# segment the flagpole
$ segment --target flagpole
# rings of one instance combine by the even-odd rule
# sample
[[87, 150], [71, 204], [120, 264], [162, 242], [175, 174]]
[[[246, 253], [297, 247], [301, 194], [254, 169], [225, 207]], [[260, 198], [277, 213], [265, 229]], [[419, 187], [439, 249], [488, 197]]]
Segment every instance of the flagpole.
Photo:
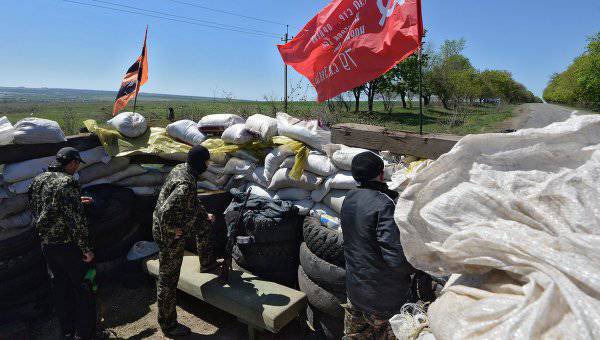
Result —
[[420, 135], [423, 135], [423, 105], [422, 84], [422, 48], [420, 45], [418, 51], [419, 74], [419, 131]]
[[133, 112], [135, 112], [137, 101], [140, 85], [140, 77], [142, 70], [143, 65], [141, 59], [138, 63], [138, 78], [136, 86], [136, 93], [134, 99]]

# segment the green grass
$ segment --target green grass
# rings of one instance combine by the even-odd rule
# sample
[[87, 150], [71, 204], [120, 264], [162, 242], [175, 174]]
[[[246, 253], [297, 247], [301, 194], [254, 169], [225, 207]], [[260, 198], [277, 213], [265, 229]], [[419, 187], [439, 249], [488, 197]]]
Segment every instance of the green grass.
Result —
[[[169, 123], [166, 119], [169, 107], [174, 107], [176, 119], [191, 119], [197, 121], [204, 115], [216, 113], [234, 113], [245, 117], [257, 113], [273, 116], [277, 111], [283, 111], [283, 102], [195, 101], [148, 101], [138, 103], [136, 110], [144, 115], [152, 126], [164, 126]], [[418, 106], [404, 110], [399, 103], [392, 113], [384, 112], [383, 103], [377, 101], [374, 106], [374, 113], [367, 113], [366, 103], [362, 103], [360, 113], [348, 112], [342, 107], [338, 107], [332, 114], [326, 104], [318, 104], [314, 102], [290, 102], [288, 112], [292, 115], [303, 118], [320, 118], [329, 124], [344, 123], [359, 123], [384, 126], [391, 129], [417, 132], [419, 128]], [[46, 103], [26, 102], [0, 103], [0, 116], [7, 116], [13, 124], [20, 119], [31, 116], [50, 119], [58, 122], [68, 135], [77, 132], [83, 120], [92, 119], [103, 122], [112, 117], [112, 102], [98, 101], [96, 102], [69, 102], [65, 103], [55, 102]], [[500, 124], [512, 117], [515, 106], [504, 106], [499, 108], [485, 107], [469, 107], [454, 111], [449, 111], [437, 106], [431, 106], [424, 109], [424, 133], [447, 133], [461, 135], [476, 133], [497, 132], [502, 129]], [[349, 102], [350, 109], [353, 110], [353, 103]]]

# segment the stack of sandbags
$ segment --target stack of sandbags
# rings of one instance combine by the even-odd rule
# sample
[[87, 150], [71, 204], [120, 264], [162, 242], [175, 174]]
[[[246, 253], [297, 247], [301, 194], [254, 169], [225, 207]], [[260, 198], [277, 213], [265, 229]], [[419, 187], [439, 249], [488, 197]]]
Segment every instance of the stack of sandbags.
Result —
[[0, 118], [0, 145], [5, 145], [12, 144], [14, 140], [15, 129], [6, 116]]
[[307, 317], [314, 329], [327, 339], [340, 339], [343, 334], [343, 321], [344, 311], [341, 305], [346, 302], [345, 272], [345, 264], [342, 234], [324, 226], [314, 217], [306, 217], [303, 224], [303, 242], [300, 248], [299, 255], [300, 265], [298, 269], [298, 281], [300, 289], [306, 294], [309, 304], [307, 308]]

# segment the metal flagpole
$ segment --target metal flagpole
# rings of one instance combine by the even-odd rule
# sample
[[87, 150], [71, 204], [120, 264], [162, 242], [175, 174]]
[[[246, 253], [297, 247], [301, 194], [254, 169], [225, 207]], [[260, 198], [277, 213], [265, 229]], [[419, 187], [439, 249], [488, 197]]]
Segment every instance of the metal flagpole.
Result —
[[423, 135], [423, 105], [422, 84], [422, 47], [420, 46], [418, 50], [418, 54], [419, 74], [419, 131], [420, 135]]
[[[288, 69], [288, 65], [284, 63], [284, 112], [288, 112], [288, 75], [287, 77]], [[286, 25], [286, 31], [284, 41], [286, 43], [288, 42], [289, 26], [290, 25]]]

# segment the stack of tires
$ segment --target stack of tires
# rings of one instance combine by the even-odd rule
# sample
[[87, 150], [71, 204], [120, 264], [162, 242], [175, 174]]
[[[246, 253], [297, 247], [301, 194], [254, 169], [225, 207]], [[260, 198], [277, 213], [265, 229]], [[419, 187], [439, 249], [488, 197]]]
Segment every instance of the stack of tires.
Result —
[[7, 230], [0, 233], [0, 338], [4, 338], [4, 335], [25, 329], [29, 322], [48, 314], [51, 309], [51, 299], [46, 267], [37, 235], [33, 226], [22, 229]]
[[304, 242], [300, 248], [300, 265], [298, 269], [298, 279], [300, 290], [306, 294], [309, 304], [307, 308], [307, 318], [312, 327], [324, 337], [328, 339], [340, 339], [343, 334], [343, 324], [344, 310], [342, 306], [346, 301], [345, 263], [343, 245], [343, 238], [341, 233], [321, 225], [315, 217], [306, 217], [303, 224], [303, 234]]

